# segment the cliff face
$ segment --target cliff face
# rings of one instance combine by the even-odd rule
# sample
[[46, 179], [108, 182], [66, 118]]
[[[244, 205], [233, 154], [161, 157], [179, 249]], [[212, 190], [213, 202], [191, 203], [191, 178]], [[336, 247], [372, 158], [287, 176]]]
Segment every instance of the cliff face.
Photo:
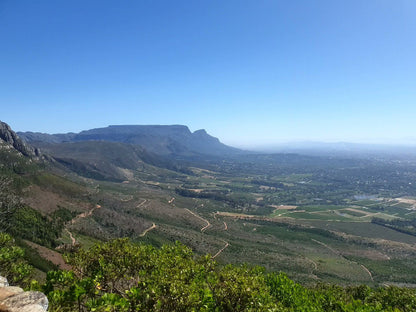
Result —
[[25, 156], [30, 157], [40, 156], [39, 155], [39, 151], [30, 146], [23, 142], [15, 132], [11, 129], [9, 125], [1, 121], [0, 122], [0, 141], [12, 146], [15, 149]]

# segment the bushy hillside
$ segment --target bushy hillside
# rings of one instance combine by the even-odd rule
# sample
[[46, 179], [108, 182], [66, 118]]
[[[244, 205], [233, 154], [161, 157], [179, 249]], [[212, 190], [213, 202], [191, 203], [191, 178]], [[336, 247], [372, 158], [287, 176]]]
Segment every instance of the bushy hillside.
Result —
[[[95, 245], [87, 251], [81, 250], [68, 254], [67, 258], [73, 269], [67, 271], [53, 271], [49, 272], [45, 283], [32, 282], [32, 289], [41, 290], [48, 296], [50, 305], [49, 311], [112, 311], [116, 312], [131, 311], [294, 311], [414, 311], [416, 307], [416, 290], [393, 287], [373, 289], [367, 286], [341, 287], [332, 285], [320, 284], [311, 288], [304, 287], [292, 281], [283, 273], [266, 273], [261, 267], [233, 266], [220, 266], [208, 256], [196, 257], [188, 247], [178, 244], [157, 248], [147, 245], [135, 245], [124, 238], [103, 244]], [[20, 285], [27, 284], [32, 269], [23, 258], [24, 251], [15, 245], [11, 236], [0, 232], [0, 257], [1, 273], [11, 281]]]
[[186, 171], [184, 167], [173, 161], [153, 153], [149, 153], [141, 146], [117, 142], [95, 141], [87, 142], [76, 142], [56, 144], [38, 143], [38, 145], [44, 152], [53, 157], [56, 161], [70, 170], [82, 176], [98, 180], [123, 181], [130, 179], [128, 170], [136, 170], [148, 165], [176, 171]]
[[[72, 267], [69, 271], [53, 271], [49, 272], [45, 283], [32, 283], [32, 289], [41, 290], [48, 296], [50, 305], [49, 311], [112, 311], [116, 312], [141, 311], [314, 311], [373, 311], [414, 311], [416, 307], [416, 290], [393, 287], [373, 289], [367, 286], [341, 287], [332, 285], [320, 284], [311, 288], [304, 287], [292, 281], [283, 273], [267, 273], [260, 267], [236, 266], [219, 266], [210, 256], [196, 257], [188, 247], [178, 244], [157, 248], [147, 245], [136, 245], [125, 239], [119, 239], [103, 244], [97, 244], [86, 251], [82, 249], [74, 253], [68, 254], [67, 258]], [[0, 233], [0, 263], [9, 280], [22, 281], [30, 272], [30, 267], [21, 260], [23, 251], [13, 245], [12, 237]]]

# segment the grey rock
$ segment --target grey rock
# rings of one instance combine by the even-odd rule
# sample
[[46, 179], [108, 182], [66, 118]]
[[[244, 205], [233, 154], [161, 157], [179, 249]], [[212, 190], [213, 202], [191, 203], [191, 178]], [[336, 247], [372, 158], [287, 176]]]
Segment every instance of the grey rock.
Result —
[[30, 304], [32, 305], [28, 305], [21, 308], [15, 309], [13, 308], [9, 309], [9, 312], [43, 312], [47, 311], [41, 305], [35, 304]]
[[5, 290], [18, 294], [17, 293], [25, 292], [24, 291], [22, 288], [16, 286], [7, 286], [9, 287], [5, 287]]
[[0, 121], [0, 141], [4, 141], [5, 143], [9, 144], [15, 148], [18, 151], [25, 156], [29, 157], [33, 157], [35, 156], [35, 152], [33, 148], [24, 143], [15, 132], [11, 129], [9, 125], [5, 123]]
[[43, 308], [43, 311], [47, 311], [48, 305], [48, 299], [43, 293], [35, 291], [28, 291], [30, 292], [25, 292], [17, 294], [4, 300], [0, 303], [7, 307], [12, 312], [16, 311], [20, 311], [27, 306], [31, 306], [38, 305]]

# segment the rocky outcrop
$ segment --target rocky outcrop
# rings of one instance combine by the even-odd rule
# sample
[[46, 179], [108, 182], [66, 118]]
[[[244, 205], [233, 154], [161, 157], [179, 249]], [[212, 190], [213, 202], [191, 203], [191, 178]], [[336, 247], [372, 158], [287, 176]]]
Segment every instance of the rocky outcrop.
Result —
[[25, 292], [19, 287], [10, 286], [5, 278], [0, 276], [0, 312], [43, 312], [47, 311], [48, 307], [48, 300], [46, 296], [42, 293], [37, 291], [29, 291]]
[[0, 142], [2, 141], [5, 143], [10, 145], [19, 152], [25, 156], [30, 157], [35, 157], [40, 155], [39, 151], [30, 146], [23, 142], [17, 134], [11, 129], [9, 125], [1, 121], [0, 122]]

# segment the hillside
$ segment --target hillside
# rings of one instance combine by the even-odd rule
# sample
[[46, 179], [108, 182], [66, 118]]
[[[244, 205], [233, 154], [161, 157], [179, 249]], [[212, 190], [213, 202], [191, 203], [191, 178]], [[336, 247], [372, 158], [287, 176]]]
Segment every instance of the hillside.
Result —
[[57, 143], [45, 143], [37, 142], [36, 146], [49, 155], [60, 164], [72, 171], [82, 176], [99, 180], [109, 180], [122, 182], [131, 179], [132, 172], [147, 166], [152, 166], [177, 171], [185, 170], [185, 168], [176, 162], [163, 156], [146, 151], [144, 148], [138, 145], [117, 142], [101, 141], [78, 141], [80, 142]]
[[[317, 282], [330, 282], [344, 285], [364, 283], [370, 285], [416, 285], [414, 221], [416, 186], [410, 182], [415, 179], [416, 163], [410, 159], [406, 161], [302, 156], [294, 154], [248, 154], [225, 158], [208, 157], [208, 161], [194, 156], [193, 162], [183, 162], [149, 152], [139, 145], [101, 140], [58, 143], [36, 143], [44, 153], [42, 157], [25, 156], [13, 147], [12, 142], [5, 143], [2, 156], [2, 177], [7, 180], [2, 187], [2, 196], [15, 206], [10, 211], [10, 233], [37, 244], [38, 254], [60, 266], [59, 251], [49, 249], [57, 247], [66, 250], [79, 245], [86, 249], [95, 243], [128, 236], [132, 241], [160, 246], [178, 241], [191, 248], [196, 255], [210, 254], [220, 263], [261, 265], [271, 272], [284, 271], [291, 278], [306, 285], [313, 285]], [[47, 271], [51, 265], [38, 264], [39, 271]]]

